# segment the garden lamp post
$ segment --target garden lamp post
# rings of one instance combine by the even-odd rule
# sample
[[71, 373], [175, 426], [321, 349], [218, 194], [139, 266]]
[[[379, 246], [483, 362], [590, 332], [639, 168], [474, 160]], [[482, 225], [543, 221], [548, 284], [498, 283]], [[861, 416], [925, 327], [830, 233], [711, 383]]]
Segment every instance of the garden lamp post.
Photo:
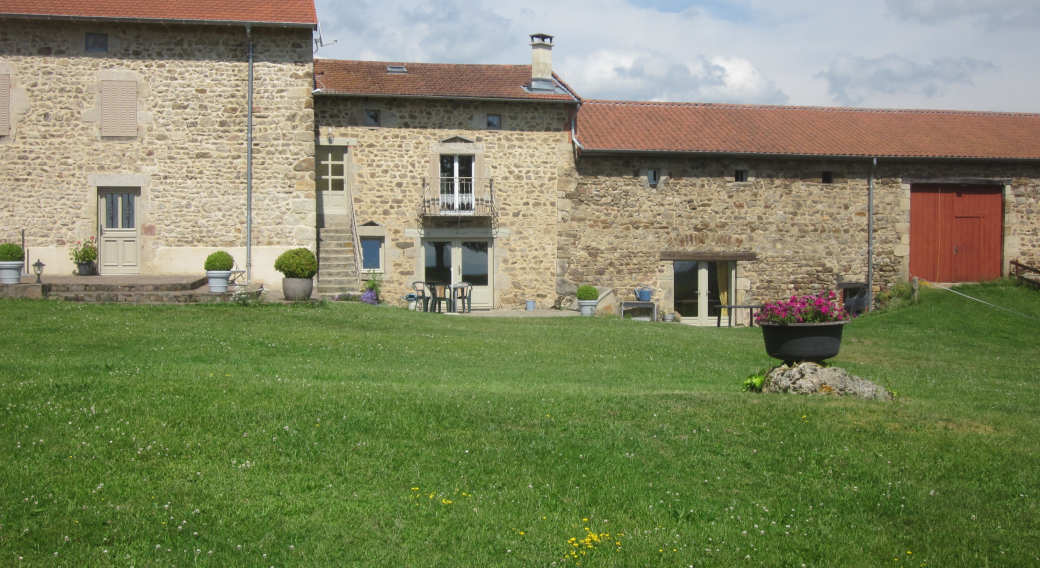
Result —
[[37, 262], [32, 265], [33, 271], [37, 277], [36, 284], [42, 284], [41, 276], [46, 265], [38, 259]]

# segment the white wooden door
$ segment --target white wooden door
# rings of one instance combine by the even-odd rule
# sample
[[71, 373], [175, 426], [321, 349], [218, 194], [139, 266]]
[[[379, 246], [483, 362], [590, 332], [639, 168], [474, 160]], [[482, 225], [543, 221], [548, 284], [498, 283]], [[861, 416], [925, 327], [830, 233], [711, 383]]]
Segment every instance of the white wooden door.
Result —
[[99, 188], [99, 202], [98, 206], [100, 234], [99, 243], [99, 273], [103, 275], [132, 274], [140, 274], [140, 248], [138, 204], [140, 196], [140, 188]]
[[349, 160], [349, 147], [343, 146], [317, 146], [316, 151], [316, 193], [318, 204], [317, 212], [321, 215], [345, 215], [348, 211], [347, 171]]

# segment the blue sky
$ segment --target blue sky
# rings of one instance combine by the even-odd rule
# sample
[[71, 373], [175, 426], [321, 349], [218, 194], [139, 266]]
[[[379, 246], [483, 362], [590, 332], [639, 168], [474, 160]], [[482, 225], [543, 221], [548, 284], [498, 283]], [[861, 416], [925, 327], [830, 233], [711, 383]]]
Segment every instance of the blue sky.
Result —
[[555, 35], [554, 69], [585, 98], [773, 104], [1040, 112], [1040, 0], [863, 0], [858, 2], [794, 0], [689, 1], [685, 0], [532, 0], [521, 2], [478, 0], [352, 0], [316, 0], [325, 39], [338, 42], [319, 50], [317, 57], [395, 61], [528, 64], [530, 60], [529, 33], [542, 32]]

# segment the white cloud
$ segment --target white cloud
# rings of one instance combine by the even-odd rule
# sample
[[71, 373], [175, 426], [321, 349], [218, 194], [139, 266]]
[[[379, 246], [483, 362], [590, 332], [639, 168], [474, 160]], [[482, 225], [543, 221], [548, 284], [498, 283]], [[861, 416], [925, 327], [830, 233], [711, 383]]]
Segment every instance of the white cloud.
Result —
[[829, 92], [842, 105], [858, 106], [872, 94], [896, 95], [913, 93], [931, 98], [942, 96], [952, 86], [974, 86], [973, 77], [997, 69], [992, 63], [965, 58], [944, 58], [935, 60], [928, 64], [920, 64], [895, 55], [888, 55], [874, 60], [844, 55], [831, 62], [829, 70], [816, 75], [829, 83]]
[[1034, 0], [887, 0], [887, 5], [892, 12], [903, 18], [917, 20], [928, 24], [961, 17], [979, 18], [991, 26], [1035, 26], [1040, 24], [1040, 5]]
[[787, 96], [757, 70], [751, 62], [741, 58], [699, 55], [684, 61], [673, 60], [668, 54], [651, 52], [633, 53], [611, 50], [598, 50], [586, 56], [567, 58], [559, 64], [560, 73], [577, 89], [580, 84], [579, 94], [592, 98], [632, 100], [721, 102], [774, 104], [787, 102]]
[[796, 0], [527, 0], [440, 0], [433, 2], [414, 0], [316, 0], [325, 39], [339, 39], [339, 44], [320, 50], [320, 57], [371, 60], [523, 64], [531, 62], [527, 35], [538, 31], [556, 35], [555, 68], [583, 97], [819, 105], [850, 104], [881, 107], [1040, 111], [1040, 31], [1026, 24], [1039, 22], [1040, 0], [861, 0], [855, 3]]

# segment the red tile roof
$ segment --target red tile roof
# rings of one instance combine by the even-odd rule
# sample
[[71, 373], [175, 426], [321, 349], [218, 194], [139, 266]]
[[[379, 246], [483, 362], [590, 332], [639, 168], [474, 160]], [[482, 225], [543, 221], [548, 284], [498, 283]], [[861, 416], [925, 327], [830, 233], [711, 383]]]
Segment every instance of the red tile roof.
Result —
[[587, 151], [644, 151], [839, 156], [1040, 159], [1040, 115], [1030, 114], [916, 110], [884, 110], [806, 107], [752, 106], [719, 104], [596, 101], [584, 101], [578, 116], [577, 138]]
[[203, 23], [242, 23], [273, 24], [306, 27], [316, 27], [317, 19], [313, 0], [0, 0], [0, 17], [59, 18], [66, 19], [189, 21]]
[[[315, 59], [316, 88], [327, 94], [379, 96], [434, 97], [562, 101], [576, 101], [576, 95], [557, 77], [560, 86], [555, 93], [531, 93], [523, 88], [531, 83], [531, 65], [491, 65], [404, 63]], [[404, 66], [408, 73], [388, 73], [387, 66]]]

